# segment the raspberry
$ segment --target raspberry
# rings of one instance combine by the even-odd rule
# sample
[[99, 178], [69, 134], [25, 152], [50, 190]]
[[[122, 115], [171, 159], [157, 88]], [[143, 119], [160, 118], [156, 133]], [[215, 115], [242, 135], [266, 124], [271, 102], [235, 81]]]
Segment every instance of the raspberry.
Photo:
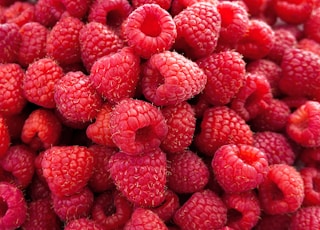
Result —
[[28, 22], [21, 27], [19, 31], [21, 35], [21, 41], [19, 50], [18, 55], [18, 61], [22, 66], [26, 67], [30, 64], [37, 60], [45, 57], [46, 53], [46, 42], [49, 31], [46, 27], [41, 24], [37, 22]]
[[40, 106], [47, 108], [55, 108], [56, 104], [54, 100], [54, 86], [59, 79], [64, 76], [63, 70], [53, 59], [49, 58], [43, 58], [34, 62], [27, 67], [26, 73], [23, 79], [23, 83], [22, 87], [23, 89], [24, 95], [28, 101]]
[[142, 92], [146, 99], [159, 106], [162, 105], [175, 105], [189, 99], [198, 94], [203, 90], [207, 81], [207, 77], [196, 63], [173, 51], [165, 51], [161, 53], [155, 54], [144, 64], [142, 71], [142, 78], [141, 82]]
[[209, 190], [205, 190], [193, 193], [191, 197], [176, 211], [173, 219], [176, 224], [182, 229], [188, 230], [195, 229], [201, 230], [210, 229], [220, 229], [226, 224], [227, 220], [227, 208], [220, 197], [213, 192]]
[[110, 121], [110, 126], [112, 139], [119, 149], [127, 154], [134, 155], [138, 155], [156, 148], [160, 146], [161, 142], [167, 134], [168, 130], [164, 117], [159, 109], [148, 102], [136, 99], [125, 99], [116, 105], [111, 114]]
[[173, 0], [133, 0], [131, 1], [134, 8], [136, 8], [143, 5], [151, 3], [157, 4], [162, 8], [166, 10], [170, 10], [169, 9], [171, 5], [171, 1]]
[[32, 180], [31, 185], [30, 183], [27, 189], [27, 195], [30, 196], [31, 200], [34, 201], [42, 199], [51, 199], [51, 192], [46, 182], [42, 179], [36, 174], [35, 174]]
[[238, 193], [232, 194], [224, 194], [222, 198], [223, 201], [227, 207], [228, 211], [227, 212], [227, 216], [228, 216], [226, 225], [234, 229], [252, 229], [257, 223], [259, 219], [260, 215], [260, 206], [259, 201], [257, 196], [254, 192], [250, 190], [250, 191], [242, 193], [236, 194]]
[[304, 148], [299, 156], [300, 157], [299, 160], [301, 160], [304, 166], [307, 167], [311, 167], [315, 168], [320, 169], [320, 148], [318, 147], [314, 147], [316, 148]]
[[39, 0], [35, 3], [34, 8], [34, 16], [35, 22], [37, 22], [41, 24], [46, 27], [53, 27], [55, 24], [59, 19], [54, 13], [52, 10], [53, 6], [52, 8], [51, 0]]
[[32, 22], [34, 19], [34, 5], [28, 2], [17, 1], [7, 7], [4, 13], [4, 17], [6, 18], [6, 22], [9, 23], [14, 23], [18, 25], [20, 27], [29, 22]]
[[259, 222], [255, 227], [255, 229], [260, 230], [278, 230], [289, 229], [289, 227], [291, 220], [291, 216], [286, 214], [279, 215], [270, 215], [264, 214], [261, 218]]
[[320, 56], [320, 44], [314, 40], [312, 40], [314, 39], [304, 38], [300, 40], [299, 41], [296, 47], [300, 49], [310, 51]]
[[250, 145], [238, 144], [239, 145], [229, 144], [220, 147], [215, 153], [213, 157], [211, 165], [215, 176], [218, 182], [223, 189], [228, 193], [235, 193], [244, 192], [255, 188], [259, 186], [264, 179], [267, 173], [268, 169], [268, 163], [267, 156], [261, 150]]
[[305, 194], [303, 202], [304, 205], [307, 206], [319, 205], [320, 203], [320, 194], [318, 189], [320, 186], [320, 172], [317, 168], [309, 167], [305, 167], [300, 170], [300, 173], [304, 183], [304, 194]]
[[216, 106], [218, 107], [209, 108], [205, 111], [200, 125], [201, 129], [199, 134], [196, 135], [195, 139], [195, 143], [200, 152], [207, 154], [205, 155], [213, 156], [216, 150], [223, 145], [230, 144], [246, 144], [251, 145], [253, 142], [253, 134], [250, 128], [241, 117], [227, 106]]
[[91, 72], [89, 76], [90, 80], [95, 87], [98, 93], [105, 99], [110, 102], [114, 104], [125, 98], [134, 97], [136, 89], [139, 80], [140, 66], [140, 60], [138, 56], [133, 52], [133, 50], [127, 47], [122, 48], [119, 52], [104, 56], [96, 61], [91, 68]]
[[183, 102], [179, 104], [174, 106], [167, 106], [162, 108], [161, 111], [166, 121], [168, 128], [168, 132], [166, 136], [162, 142], [160, 146], [166, 153], [178, 153], [184, 150], [189, 147], [192, 142], [196, 126], [196, 120], [194, 111], [190, 104], [186, 102]]
[[46, 51], [48, 56], [56, 60], [59, 64], [64, 65], [68, 65], [76, 63], [81, 62], [81, 55], [79, 39], [79, 33], [85, 24], [77, 18], [69, 16], [65, 16], [60, 19], [52, 28], [48, 36], [47, 40]]
[[304, 187], [303, 180], [299, 172], [292, 166], [284, 164], [274, 164], [269, 166], [269, 171], [265, 179], [258, 188], [259, 198], [261, 207], [265, 213], [273, 215], [278, 214], [292, 213], [299, 209], [302, 204], [304, 197]]
[[103, 229], [121, 229], [126, 223], [130, 218], [132, 213], [132, 209], [131, 205], [126, 198], [122, 196], [119, 192], [103, 192], [96, 197], [93, 205], [91, 214], [94, 221], [103, 227]]
[[67, 11], [69, 15], [80, 19], [84, 17], [87, 13], [89, 9], [90, 3], [91, 5], [91, 0], [50, 0], [51, 6], [57, 8], [61, 8], [64, 10], [62, 11]]
[[118, 152], [110, 157], [109, 164], [110, 174], [119, 191], [131, 202], [136, 205], [144, 207], [154, 207], [160, 205], [164, 201], [165, 197], [166, 171], [167, 164], [166, 163], [166, 155], [159, 148], [150, 152], [147, 152], [140, 156], [132, 156], [122, 152]]
[[176, 25], [177, 33], [177, 37], [173, 47], [176, 50], [180, 53], [184, 53], [185, 56], [194, 60], [199, 58], [204, 57], [212, 53], [216, 48], [221, 27], [221, 17], [217, 9], [216, 5], [206, 2], [200, 2], [193, 4], [186, 8], [173, 18]]
[[94, 163], [94, 155], [92, 151], [85, 147], [72, 145], [74, 146], [54, 146], [49, 149], [45, 150], [41, 164], [44, 176], [52, 193], [58, 196], [68, 196], [76, 193], [80, 191], [87, 183], [92, 175]]
[[7, 124], [7, 120], [1, 115], [0, 116], [0, 159], [5, 155], [10, 145], [11, 138], [10, 137], [10, 131]]
[[126, 224], [124, 227], [124, 230], [131, 230], [140, 229], [151, 230], [155, 229], [162, 230], [167, 230], [167, 228], [163, 221], [159, 218], [157, 214], [148, 209], [140, 208], [138, 208], [134, 210], [130, 219]]
[[197, 60], [197, 63], [203, 70], [207, 76], [207, 82], [204, 90], [204, 94], [206, 98], [211, 104], [218, 105], [225, 105], [229, 103], [235, 96], [240, 89], [245, 83], [245, 63], [241, 56], [238, 52], [232, 51], [223, 51], [218, 53], [214, 53], [204, 58]]
[[172, 16], [176, 16], [179, 13], [186, 8], [198, 2], [207, 2], [216, 6], [218, 5], [218, 1], [216, 0], [172, 0], [170, 11], [170, 12]]
[[72, 220], [70, 221], [66, 224], [64, 229], [67, 230], [77, 230], [81, 229], [92, 230], [103, 230], [103, 227], [96, 222], [96, 221], [88, 219], [89, 218], [80, 218], [78, 219]]
[[36, 155], [34, 151], [28, 147], [22, 144], [16, 145], [11, 145], [8, 149], [6, 153], [0, 160], [1, 169], [3, 170], [1, 176], [5, 176], [0, 180], [10, 182], [14, 184], [19, 188], [23, 189], [27, 187], [31, 182], [35, 171], [34, 162]]
[[289, 229], [295, 230], [312, 229], [319, 229], [320, 227], [320, 207], [318, 206], [312, 206], [310, 207], [304, 207], [298, 210], [292, 217], [292, 219], [290, 224]]
[[128, 17], [123, 27], [123, 35], [129, 46], [132, 47], [136, 54], [146, 59], [151, 57], [154, 53], [159, 53], [165, 50], [169, 50], [172, 46], [174, 42], [177, 35], [176, 26], [171, 15], [157, 4], [144, 4], [133, 11]]
[[102, 105], [102, 98], [100, 97], [91, 83], [89, 78], [84, 74], [79, 71], [77, 72], [69, 72], [56, 82], [54, 89], [54, 99], [56, 103], [57, 108], [63, 117], [73, 122], [80, 122], [84, 123], [93, 120], [96, 116], [99, 110]]
[[62, 126], [60, 122], [56, 116], [51, 110], [43, 109], [38, 109], [33, 111], [25, 121], [22, 130], [21, 135], [21, 139], [24, 143], [28, 144], [31, 148], [36, 150], [43, 149], [47, 149], [54, 145], [58, 144], [62, 130]]
[[100, 23], [96, 22], [88, 22], [80, 31], [79, 38], [81, 53], [81, 58], [85, 66], [87, 71], [90, 72], [92, 66], [95, 61], [104, 56], [118, 51], [123, 47], [124, 47], [124, 43], [117, 34], [106, 26]]
[[301, 96], [302, 97], [298, 96], [288, 96], [281, 98], [281, 101], [285, 102], [287, 104], [291, 111], [294, 111], [295, 110], [307, 102], [309, 100], [305, 97]]
[[256, 15], [254, 16], [261, 14], [265, 8], [267, 3], [267, 0], [243, 0], [245, 7], [246, 5], [247, 10], [250, 15]]
[[296, 157], [295, 153], [292, 148], [292, 146], [286, 136], [280, 133], [273, 132], [269, 131], [264, 131], [266, 132], [257, 132], [253, 135], [254, 139], [253, 146], [259, 149], [265, 153], [268, 160], [269, 165], [276, 164], [282, 164], [293, 165], [294, 162]]
[[320, 10], [320, 6], [319, 8], [315, 8], [312, 12], [309, 18], [304, 22], [303, 27], [303, 31], [306, 37], [309, 38], [310, 38], [319, 43], [320, 41], [320, 34], [318, 29], [320, 24], [320, 16], [319, 14]]
[[316, 147], [320, 146], [320, 131], [319, 127], [320, 123], [320, 103], [316, 101], [308, 101], [298, 108], [292, 113], [290, 114], [286, 128], [286, 131], [290, 138], [299, 144], [305, 147]]
[[19, 32], [19, 27], [14, 23], [4, 23], [0, 25], [0, 63], [7, 63], [16, 62], [19, 48], [21, 40], [21, 36]]
[[266, 57], [268, 53], [269, 53], [273, 46], [274, 40], [274, 32], [270, 26], [265, 22], [261, 20], [255, 19], [251, 19], [249, 22], [248, 29], [245, 36], [240, 39], [235, 49], [240, 53], [246, 58], [254, 60], [259, 59]]
[[192, 193], [200, 191], [204, 189], [208, 182], [209, 178], [209, 172], [208, 168], [201, 158], [192, 151], [187, 150], [181, 153], [167, 156], [168, 162], [167, 168], [168, 172], [167, 181], [167, 186], [172, 190], [177, 193]]
[[113, 182], [110, 176], [110, 174], [108, 168], [108, 163], [111, 156], [116, 153], [116, 149], [107, 147], [102, 145], [93, 145], [88, 148], [94, 152], [94, 167], [92, 176], [90, 178], [89, 182], [89, 186], [93, 192], [102, 192], [107, 190], [113, 188]]
[[0, 189], [1, 207], [0, 209], [2, 214], [0, 220], [0, 228], [3, 229], [15, 229], [19, 227], [23, 224], [26, 219], [27, 209], [27, 205], [24, 197], [22, 191], [13, 185], [6, 182], [0, 182]]

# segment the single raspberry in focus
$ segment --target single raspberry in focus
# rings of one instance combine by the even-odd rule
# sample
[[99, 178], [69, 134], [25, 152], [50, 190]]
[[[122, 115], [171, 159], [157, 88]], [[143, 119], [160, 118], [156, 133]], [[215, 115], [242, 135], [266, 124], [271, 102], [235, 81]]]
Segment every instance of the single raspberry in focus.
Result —
[[21, 36], [19, 32], [19, 26], [14, 23], [3, 23], [1, 24], [0, 25], [0, 63], [13, 63], [17, 61], [18, 53], [21, 40]]
[[34, 19], [34, 6], [32, 3], [20, 1], [15, 1], [9, 6], [8, 6], [4, 12], [4, 17], [6, 18], [6, 22], [9, 23], [14, 23], [20, 27], [21, 27], [25, 24], [33, 21]]
[[319, 229], [320, 227], [320, 207], [318, 206], [313, 206], [309, 207], [303, 207], [296, 212], [292, 217], [291, 224], [290, 222], [289, 229], [291, 230], [295, 230], [314, 229]]
[[103, 230], [104, 228], [95, 221], [87, 218], [78, 218], [80, 219], [75, 219], [68, 222], [65, 226], [64, 230], [77, 230], [81, 229], [92, 230]]
[[304, 195], [305, 193], [303, 204], [306, 206], [320, 205], [320, 190], [319, 192], [320, 184], [320, 170], [316, 168], [312, 167], [305, 167], [300, 170], [300, 173], [304, 183]]

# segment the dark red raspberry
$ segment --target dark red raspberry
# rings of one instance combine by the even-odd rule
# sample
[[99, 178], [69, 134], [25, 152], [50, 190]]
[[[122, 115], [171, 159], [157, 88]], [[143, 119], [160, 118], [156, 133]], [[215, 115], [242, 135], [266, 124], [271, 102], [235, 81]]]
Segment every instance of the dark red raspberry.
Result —
[[79, 39], [79, 34], [84, 25], [84, 23], [77, 18], [69, 16], [65, 16], [60, 19], [52, 28], [48, 36], [47, 41], [46, 49], [47, 55], [51, 57], [56, 60], [59, 64], [64, 65], [68, 65], [76, 63], [81, 62], [81, 55]]
[[300, 49], [310, 51], [320, 56], [320, 43], [319, 43], [312, 39], [306, 38], [302, 38], [304, 39], [299, 40], [297, 45], [296, 47]]
[[2, 23], [4, 24], [0, 24], [0, 63], [7, 63], [16, 62], [19, 48], [21, 40], [21, 36], [19, 32], [19, 26], [14, 23]]
[[56, 104], [54, 100], [54, 87], [57, 81], [64, 76], [63, 70], [56, 62], [56, 61], [50, 58], [43, 58], [34, 62], [27, 67], [26, 73], [23, 79], [23, 83], [22, 87], [23, 89], [24, 95], [28, 101], [40, 106], [47, 108], [55, 108]]
[[292, 217], [292, 219], [289, 228], [291, 230], [295, 230], [314, 229], [319, 229], [320, 227], [320, 207], [318, 206], [312, 206], [310, 207], [304, 207], [298, 210]]
[[2, 171], [2, 175], [0, 177], [5, 177], [0, 179], [2, 181], [7, 181], [14, 184], [18, 187], [22, 189], [26, 188], [31, 182], [35, 171], [34, 161], [36, 156], [35, 152], [27, 146], [20, 144], [16, 145], [11, 145], [8, 149], [5, 155], [0, 159], [0, 163]]
[[247, 10], [250, 15], [254, 15], [255, 16], [261, 14], [265, 8], [268, 0], [242, 0]]
[[104, 228], [95, 221], [87, 218], [81, 218], [73, 220], [72, 220], [68, 222], [65, 226], [64, 230], [77, 230], [81, 229], [92, 230], [103, 230]]
[[158, 215], [153, 212], [150, 209], [138, 208], [134, 210], [130, 219], [126, 224], [124, 227], [124, 230], [133, 230], [141, 228], [141, 229], [150, 230], [158, 229], [159, 230], [167, 230], [167, 228], [163, 221], [160, 219]]
[[79, 122], [85, 123], [94, 119], [102, 105], [102, 98], [97, 93], [95, 88], [92, 84], [89, 78], [82, 72], [78, 71], [79, 72], [69, 72], [56, 82], [54, 89], [54, 99], [56, 103], [57, 108], [63, 117], [72, 122]]
[[176, 26], [171, 15], [157, 4], [144, 4], [133, 11], [128, 17], [125, 23], [122, 28], [122, 33], [129, 46], [133, 48], [134, 52], [140, 56], [145, 59], [150, 58], [153, 54], [162, 52], [162, 51], [170, 49], [175, 41], [177, 34]]
[[217, 9], [217, 6], [208, 2], [200, 2], [193, 4], [186, 8], [173, 18], [176, 25], [177, 33], [177, 37], [173, 47], [176, 50], [180, 53], [184, 53], [185, 56], [192, 59], [196, 59], [207, 56], [213, 52], [216, 48], [221, 27], [221, 17]]
[[28, 203], [28, 215], [26, 221], [23, 223], [22, 228], [23, 230], [44, 229], [59, 230], [61, 226], [60, 220], [54, 211], [52, 207], [52, 201], [49, 197], [44, 199], [39, 199]]
[[226, 105], [233, 99], [240, 89], [240, 88], [244, 86], [246, 79], [245, 72], [246, 72], [244, 59], [242, 59], [242, 55], [235, 51], [221, 51], [223, 52], [214, 53], [204, 58], [200, 59], [196, 62], [199, 66], [204, 71], [207, 76], [207, 82], [204, 90], [204, 94], [206, 98], [211, 104], [218, 105]]
[[248, 29], [244, 37], [241, 38], [236, 47], [236, 50], [240, 53], [246, 58], [255, 60], [260, 59], [266, 57], [268, 53], [269, 53], [273, 46], [274, 40], [274, 32], [271, 27], [265, 22], [261, 20], [255, 19], [250, 19]]
[[91, 2], [91, 0], [50, 0], [51, 6], [55, 8], [60, 8], [64, 10], [62, 11], [65, 11], [71, 16], [81, 19], [86, 15], [89, 9]]
[[7, 119], [5, 119], [1, 114], [0, 117], [0, 159], [5, 155], [10, 145], [11, 139], [10, 135], [10, 131], [7, 124]]
[[269, 171], [264, 181], [259, 185], [258, 190], [259, 198], [261, 207], [265, 213], [273, 215], [276, 214], [280, 214], [291, 213], [297, 211], [301, 207], [304, 197], [304, 187], [303, 180], [299, 172], [292, 166], [284, 164], [274, 164], [269, 166]]
[[168, 172], [167, 181], [167, 186], [172, 190], [177, 193], [192, 193], [200, 191], [204, 189], [208, 182], [209, 178], [209, 171], [207, 165], [203, 162], [201, 158], [193, 152], [189, 150], [187, 150], [181, 153], [169, 155], [167, 156], [168, 162], [167, 168]]
[[230, 108], [237, 112], [246, 122], [253, 119], [268, 108], [273, 98], [270, 85], [268, 81], [264, 75], [255, 74], [247, 73], [246, 78], [246, 82], [244, 86], [240, 88], [239, 92], [235, 96], [235, 97], [231, 102]]
[[132, 211], [131, 203], [123, 196], [118, 192], [103, 192], [98, 195], [95, 199], [92, 209], [91, 215], [93, 220], [95, 221], [105, 229], [121, 229], [131, 217]]
[[250, 145], [238, 144], [239, 145], [229, 144], [220, 147], [215, 153], [213, 157], [211, 165], [212, 165], [213, 172], [218, 182], [223, 189], [228, 193], [235, 193], [244, 192], [255, 188], [259, 186], [263, 182], [266, 175], [268, 171], [268, 161], [267, 157], [263, 151]]
[[41, 164], [44, 176], [52, 193], [58, 196], [63, 196], [72, 195], [80, 191], [84, 187], [85, 187], [91, 176], [93, 172], [94, 162], [94, 153], [86, 147], [78, 146], [72, 145], [74, 146], [54, 146], [49, 149], [45, 150]]
[[0, 210], [2, 214], [0, 220], [0, 228], [3, 229], [16, 229], [20, 227], [25, 221], [27, 216], [27, 205], [23, 194], [22, 191], [13, 185], [6, 182], [0, 182], [0, 191], [1, 205]]
[[296, 158], [296, 155], [292, 148], [293, 148], [287, 137], [283, 134], [269, 131], [264, 131], [266, 132], [257, 132], [253, 135], [254, 139], [253, 146], [257, 148], [258, 148], [265, 153], [268, 160], [269, 165], [276, 164], [282, 164], [293, 165], [294, 162]]
[[292, 113], [290, 115], [287, 122], [286, 131], [290, 138], [299, 144], [305, 147], [316, 147], [320, 146], [320, 103], [316, 101], [308, 101], [298, 108]]
[[168, 128], [168, 132], [166, 136], [162, 142], [160, 146], [166, 153], [177, 153], [181, 152], [186, 149], [191, 145], [193, 138], [196, 126], [196, 122], [195, 113], [191, 105], [187, 102], [183, 102], [177, 105], [167, 106], [162, 108], [161, 111], [166, 121]]
[[[307, 38], [310, 38], [319, 43], [320, 41], [320, 34], [318, 29], [320, 24], [320, 17], [319, 13], [320, 11], [320, 7], [318, 7], [313, 10], [310, 16], [305, 22], [303, 25], [303, 29], [304, 33]], [[316, 1], [315, 2], [316, 4]]]
[[202, 118], [205, 111], [207, 109], [213, 106], [208, 102], [208, 101], [206, 96], [202, 93], [200, 93], [190, 100], [190, 104], [191, 104], [193, 109], [195, 113], [196, 118]]
[[226, 225], [232, 229], [236, 230], [247, 229], [252, 229], [256, 225], [259, 220], [260, 216], [260, 205], [259, 200], [256, 194], [251, 190], [250, 191], [242, 193], [224, 194], [222, 198], [223, 201], [227, 207], [228, 210], [227, 215], [228, 216]]
[[204, 191], [193, 193], [192, 195], [176, 212], [173, 219], [176, 224], [182, 229], [188, 230], [197, 229], [219, 229], [223, 227], [227, 222], [227, 208], [220, 197], [210, 190], [202, 190]]
[[7, 7], [5, 11], [4, 12], [4, 17], [6, 18], [6, 22], [9, 23], [14, 23], [18, 25], [20, 27], [29, 22], [32, 22], [34, 19], [34, 5], [28, 2], [19, 1], [15, 1], [14, 3]]
[[146, 99], [157, 105], [175, 105], [191, 98], [200, 93], [204, 88], [207, 81], [207, 77], [200, 67], [196, 63], [173, 51], [164, 51], [164, 52], [153, 55], [144, 65], [142, 69], [142, 76], [141, 85], [143, 94]]
[[256, 230], [278, 230], [289, 229], [289, 227], [291, 220], [291, 215], [285, 214], [279, 215], [281, 214], [271, 215], [263, 214], [265, 215], [262, 215], [260, 220], [259, 222], [255, 227]]
[[251, 145], [253, 142], [253, 133], [248, 125], [237, 113], [226, 106], [216, 106], [218, 107], [209, 108], [205, 111], [200, 126], [201, 129], [199, 134], [197, 134], [195, 138], [195, 142], [196, 146], [200, 152], [207, 154], [205, 155], [213, 156], [216, 150], [223, 145], [230, 144], [246, 144]]
[[79, 38], [81, 53], [81, 57], [87, 71], [90, 72], [92, 66], [95, 61], [104, 56], [118, 51], [123, 47], [124, 47], [124, 43], [115, 32], [106, 26], [101, 23], [95, 22], [88, 22], [80, 31]]
[[33, 178], [31, 183], [27, 188], [27, 195], [30, 196], [31, 200], [34, 201], [41, 199], [51, 199], [51, 192], [47, 184], [44, 179], [40, 179], [40, 177], [36, 173]]
[[154, 207], [159, 205], [165, 200], [165, 191], [167, 166], [165, 153], [158, 149], [156, 149], [149, 152], [145, 152], [143, 155], [137, 156], [132, 156], [123, 152], [119, 152], [111, 156], [109, 162], [110, 175], [118, 189], [129, 201], [138, 206], [147, 207]]
[[159, 109], [146, 101], [131, 98], [129, 99], [125, 99], [116, 105], [111, 114], [110, 121], [110, 126], [112, 139], [119, 149], [127, 154], [134, 155], [139, 155], [145, 152], [147, 152], [160, 146], [161, 142], [166, 136], [168, 131], [168, 127], [166, 124], [165, 119]]
[[305, 193], [303, 204], [306, 206], [320, 205], [320, 194], [319, 190], [320, 186], [320, 173], [319, 169], [312, 167], [305, 167], [300, 170], [300, 173], [304, 183], [304, 195]]
[[136, 8], [145, 4], [149, 4], [152, 3], [157, 4], [162, 8], [166, 10], [170, 10], [169, 9], [171, 5], [172, 0], [133, 0], [131, 1], [134, 8]]
[[139, 57], [135, 54], [131, 48], [125, 47], [116, 53], [112, 53], [108, 55], [102, 57], [95, 62], [91, 68], [91, 72], [89, 76], [90, 80], [95, 87], [98, 93], [105, 99], [111, 103], [116, 103], [125, 98], [133, 97], [135, 94], [137, 85], [139, 80], [140, 66], [140, 61]]
[[28, 22], [21, 27], [19, 31], [21, 35], [21, 41], [18, 54], [18, 61], [22, 66], [26, 67], [30, 64], [37, 60], [45, 57], [46, 53], [46, 46], [47, 36], [49, 32], [49, 31], [46, 27], [41, 24], [37, 22]]
[[286, 96], [282, 98], [281, 97], [281, 101], [285, 102], [287, 104], [291, 111], [294, 111], [295, 110], [304, 104], [309, 101], [308, 98], [301, 96]]

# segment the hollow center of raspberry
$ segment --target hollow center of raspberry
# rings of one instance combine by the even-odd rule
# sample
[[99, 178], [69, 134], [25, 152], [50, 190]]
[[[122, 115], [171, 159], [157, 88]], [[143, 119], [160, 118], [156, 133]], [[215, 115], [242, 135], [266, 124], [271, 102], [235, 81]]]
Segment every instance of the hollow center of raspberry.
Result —
[[257, 155], [250, 151], [241, 151], [238, 153], [238, 157], [245, 163], [251, 165], [258, 160]]
[[123, 16], [121, 12], [118, 10], [112, 10], [109, 12], [108, 13], [106, 17], [106, 24], [111, 27], [118, 27], [122, 24], [123, 20]]
[[153, 37], [158, 37], [161, 32], [161, 27], [157, 18], [153, 15], [147, 15], [144, 21], [141, 26], [141, 30], [145, 35]]
[[153, 130], [151, 126], [146, 126], [141, 128], [136, 131], [135, 140], [137, 142], [146, 142], [151, 139], [153, 138], [154, 134]]
[[224, 27], [228, 27], [233, 21], [233, 13], [231, 9], [227, 8], [225, 8], [221, 14], [221, 26]]
[[7, 203], [1, 198], [0, 199], [0, 217], [3, 217], [6, 213], [8, 209]]
[[284, 199], [284, 195], [280, 188], [274, 183], [271, 184], [271, 189], [272, 199], [275, 200], [282, 200]]
[[106, 205], [104, 209], [104, 212], [106, 216], [111, 216], [116, 213], [116, 207], [112, 204], [108, 205]]
[[228, 224], [233, 223], [240, 221], [242, 217], [242, 213], [235, 209], [231, 208], [229, 210], [228, 208], [227, 215]]

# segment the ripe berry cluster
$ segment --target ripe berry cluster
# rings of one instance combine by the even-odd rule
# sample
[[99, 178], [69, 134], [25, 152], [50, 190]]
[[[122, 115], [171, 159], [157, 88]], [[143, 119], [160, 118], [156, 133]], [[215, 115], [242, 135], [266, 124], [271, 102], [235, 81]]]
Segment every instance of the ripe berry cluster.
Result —
[[124, 0], [46, 0], [30, 1], [0, 0], [0, 229], [47, 230], [104, 230], [133, 229], [160, 230], [222, 230], [286, 230], [320, 229], [320, 3], [314, 0]]

